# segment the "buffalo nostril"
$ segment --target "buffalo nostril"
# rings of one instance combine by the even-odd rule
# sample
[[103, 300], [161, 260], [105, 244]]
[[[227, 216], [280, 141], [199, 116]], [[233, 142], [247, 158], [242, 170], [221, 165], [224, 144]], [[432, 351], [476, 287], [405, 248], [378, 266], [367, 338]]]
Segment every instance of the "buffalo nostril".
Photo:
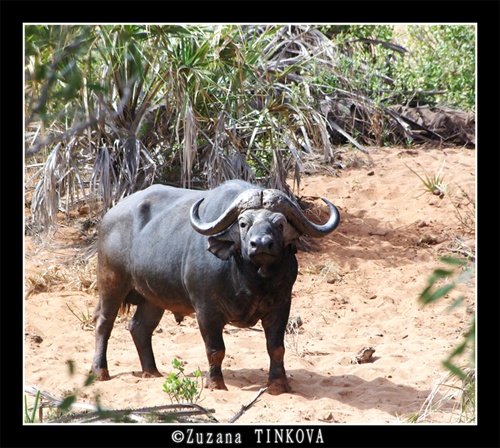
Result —
[[261, 237], [256, 237], [252, 238], [249, 242], [250, 247], [253, 253], [270, 252], [272, 249], [274, 245], [274, 241], [272, 237], [265, 235], [267, 236]]

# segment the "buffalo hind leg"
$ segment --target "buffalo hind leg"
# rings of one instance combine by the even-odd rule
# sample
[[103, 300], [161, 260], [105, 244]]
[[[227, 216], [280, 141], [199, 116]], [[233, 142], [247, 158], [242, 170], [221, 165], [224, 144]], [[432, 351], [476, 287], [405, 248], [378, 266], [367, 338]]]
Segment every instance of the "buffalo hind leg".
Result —
[[277, 395], [286, 392], [291, 392], [291, 388], [288, 382], [284, 366], [284, 355], [285, 351], [284, 344], [284, 335], [289, 313], [289, 307], [262, 320], [262, 324], [265, 332], [267, 349], [270, 359], [270, 363], [269, 376], [267, 386], [267, 392], [273, 395]]
[[110, 378], [107, 361], [107, 349], [108, 343], [113, 327], [117, 315], [121, 304], [122, 298], [120, 295], [106, 294], [103, 290], [100, 294], [100, 300], [94, 312], [95, 332], [95, 353], [92, 366], [92, 373], [96, 376], [97, 380], [102, 381], [109, 380]]
[[142, 378], [162, 377], [162, 375], [158, 370], [156, 365], [152, 347], [152, 336], [153, 332], [158, 325], [164, 313], [163, 309], [151, 303], [144, 299], [138, 305], [135, 313], [129, 324], [129, 329], [138, 353], [142, 369]]
[[206, 379], [205, 387], [210, 389], [227, 390], [223, 377], [221, 368], [222, 362], [225, 356], [225, 346], [222, 335], [224, 323], [214, 321], [208, 318], [207, 315], [214, 316], [214, 312], [204, 312], [197, 312], [197, 318], [200, 330], [205, 343], [207, 357], [209, 366], [209, 370]]

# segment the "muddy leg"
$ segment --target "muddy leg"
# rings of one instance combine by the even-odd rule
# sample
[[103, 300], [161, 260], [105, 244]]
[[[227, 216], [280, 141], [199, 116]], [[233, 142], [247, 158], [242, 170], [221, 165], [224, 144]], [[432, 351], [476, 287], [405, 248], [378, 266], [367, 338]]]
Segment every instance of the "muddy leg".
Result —
[[110, 380], [107, 361], [107, 351], [108, 341], [112, 331], [115, 320], [121, 304], [121, 297], [117, 299], [115, 295], [108, 296], [105, 292], [101, 292], [99, 304], [97, 306], [94, 313], [95, 331], [95, 353], [92, 367], [92, 371], [99, 381]]
[[139, 356], [141, 364], [143, 378], [160, 377], [163, 375], [158, 371], [155, 361], [152, 346], [152, 334], [162, 318], [164, 311], [162, 308], [156, 306], [145, 300], [143, 300], [137, 307], [135, 314], [129, 323], [129, 328]]
[[220, 322], [211, 321], [207, 318], [200, 317], [209, 313], [197, 313], [197, 318], [201, 333], [205, 343], [207, 357], [209, 365], [209, 371], [206, 380], [205, 388], [227, 390], [223, 378], [221, 367], [222, 362], [225, 356], [225, 347], [222, 335], [224, 324]]
[[291, 391], [286, 375], [284, 364], [284, 355], [285, 351], [284, 344], [284, 335], [289, 313], [289, 306], [288, 309], [285, 308], [262, 320], [262, 324], [265, 332], [267, 349], [270, 359], [270, 363], [269, 376], [267, 385], [268, 389], [267, 392], [273, 395], [277, 395], [282, 393]]

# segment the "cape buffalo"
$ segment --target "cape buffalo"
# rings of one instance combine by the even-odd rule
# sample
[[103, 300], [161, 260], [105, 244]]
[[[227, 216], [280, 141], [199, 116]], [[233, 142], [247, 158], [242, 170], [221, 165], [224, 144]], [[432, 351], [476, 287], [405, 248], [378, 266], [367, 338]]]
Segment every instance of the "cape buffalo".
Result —
[[155, 185], [129, 196], [107, 212], [102, 221], [99, 232], [97, 274], [99, 301], [94, 314], [96, 346], [92, 369], [99, 380], [110, 380], [106, 354], [109, 336], [120, 307], [131, 303], [138, 306], [128, 326], [138, 352], [144, 378], [161, 376], [154, 359], [151, 337], [165, 310], [171, 311], [179, 323], [184, 316], [195, 313], [206, 348], [209, 368], [205, 387], [226, 390], [221, 368], [225, 352], [223, 329], [226, 324], [245, 328], [255, 325], [260, 319], [264, 329], [270, 361], [268, 392], [275, 394], [291, 391], [284, 369], [284, 336], [290, 309], [292, 287], [297, 277], [296, 243], [301, 235], [321, 238], [333, 231], [340, 224], [339, 212], [333, 204], [323, 199], [331, 211], [327, 224], [319, 225], [310, 222], [290, 199], [278, 190], [261, 188], [242, 181], [229, 181], [210, 191], [189, 190], [159, 185]]

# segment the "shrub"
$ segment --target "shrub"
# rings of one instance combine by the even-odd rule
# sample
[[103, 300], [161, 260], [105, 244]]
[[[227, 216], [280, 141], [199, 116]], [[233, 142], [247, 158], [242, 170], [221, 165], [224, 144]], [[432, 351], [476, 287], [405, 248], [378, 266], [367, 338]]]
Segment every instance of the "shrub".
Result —
[[163, 389], [168, 395], [172, 403], [197, 403], [200, 397], [202, 390], [202, 384], [201, 373], [199, 369], [195, 370], [191, 375], [194, 379], [189, 378], [185, 373], [185, 371], [181, 361], [175, 359], [172, 361], [172, 365], [177, 371], [177, 373], [174, 372], [167, 376], [163, 384]]
[[408, 35], [407, 45], [410, 49], [410, 53], [401, 60], [397, 67], [398, 75], [395, 79], [395, 87], [402, 92], [443, 91], [442, 95], [435, 97], [434, 104], [451, 106], [452, 108], [475, 111], [475, 65], [476, 29], [474, 25], [414, 25], [407, 27]]

